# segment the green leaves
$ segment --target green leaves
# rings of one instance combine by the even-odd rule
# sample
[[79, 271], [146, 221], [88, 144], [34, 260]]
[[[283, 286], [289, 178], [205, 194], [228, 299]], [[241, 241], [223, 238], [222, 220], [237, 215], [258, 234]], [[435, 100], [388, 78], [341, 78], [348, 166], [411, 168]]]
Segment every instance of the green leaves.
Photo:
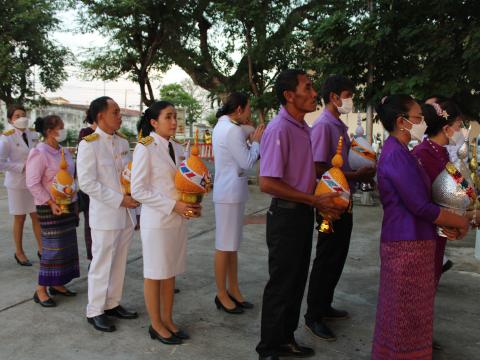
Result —
[[[365, 1], [353, 1], [339, 2], [333, 7], [325, 8], [319, 15], [321, 21], [308, 23], [308, 27], [310, 35], [309, 40], [313, 45], [309, 51], [311, 59], [304, 64], [318, 72], [318, 86], [326, 75], [332, 73], [341, 73], [351, 78], [359, 85], [356, 100], [360, 105], [374, 104], [386, 94], [399, 93], [411, 94], [420, 99], [436, 94], [452, 96], [470, 116], [478, 117], [480, 110], [480, 56], [478, 51], [480, 43], [480, 3], [476, 1], [431, 0], [425, 1], [406, 1], [372, 0], [372, 11], [369, 10]], [[374, 81], [369, 83], [369, 68]]]
[[40, 96], [34, 91], [33, 82], [34, 69], [44, 90], [56, 90], [67, 77], [65, 66], [71, 62], [71, 56], [67, 49], [57, 44], [49, 37], [50, 33], [58, 29], [59, 21], [56, 16], [59, 9], [66, 5], [63, 1], [33, 0], [24, 0], [20, 1], [0, 1], [0, 57], [0, 99], [7, 103], [32, 101], [35, 96]]
[[175, 84], [164, 85], [160, 90], [160, 95], [161, 99], [173, 103], [176, 107], [185, 108], [187, 115], [186, 122], [188, 126], [198, 120], [202, 113], [202, 107], [199, 101], [192, 95], [185, 90], [180, 84], [174, 83]]

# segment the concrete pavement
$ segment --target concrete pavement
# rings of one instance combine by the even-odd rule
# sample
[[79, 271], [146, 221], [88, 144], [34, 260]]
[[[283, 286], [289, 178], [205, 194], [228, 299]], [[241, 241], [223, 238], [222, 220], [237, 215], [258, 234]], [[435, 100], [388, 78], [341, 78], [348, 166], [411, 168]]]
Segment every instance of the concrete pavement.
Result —
[[[27, 256], [36, 263], [30, 268], [17, 266], [13, 258], [13, 246], [11, 238], [11, 219], [8, 213], [6, 193], [3, 187], [0, 191], [0, 348], [0, 360], [87, 359], [110, 359], [114, 360], [139, 359], [180, 359], [184, 360], [235, 359], [256, 359], [255, 347], [259, 338], [261, 297], [267, 278], [267, 251], [265, 243], [265, 227], [258, 217], [245, 226], [245, 239], [239, 254], [241, 286], [246, 298], [255, 303], [256, 308], [240, 316], [229, 315], [216, 309], [214, 303], [215, 287], [213, 271], [214, 223], [211, 195], [204, 200], [204, 215], [202, 219], [191, 221], [189, 228], [188, 259], [188, 271], [178, 278], [177, 285], [182, 291], [176, 298], [174, 313], [176, 322], [191, 334], [192, 339], [181, 346], [170, 347], [151, 340], [147, 333], [149, 323], [143, 300], [141, 245], [137, 232], [129, 255], [123, 304], [140, 312], [140, 318], [135, 320], [116, 320], [117, 332], [109, 334], [96, 331], [85, 320], [87, 264], [83, 236], [83, 220], [77, 231], [81, 263], [81, 278], [74, 280], [70, 287], [79, 293], [75, 298], [56, 297], [58, 307], [51, 309], [42, 308], [32, 301], [37, 277], [38, 261], [30, 225], [28, 221], [24, 240]], [[352, 319], [331, 323], [339, 341], [329, 343], [314, 339], [304, 328], [303, 317], [296, 335], [298, 342], [313, 346], [317, 352], [316, 359], [369, 359], [373, 329], [378, 285], [379, 258], [378, 253], [382, 208], [355, 206], [354, 231], [349, 255], [344, 273], [336, 292], [335, 306], [350, 311]], [[470, 234], [466, 239], [450, 244], [447, 251], [456, 266], [442, 278], [437, 297], [435, 338], [444, 346], [444, 351], [435, 353], [435, 359], [469, 360], [480, 359], [480, 263], [473, 258], [474, 235]], [[264, 214], [270, 199], [259, 192], [255, 186], [251, 186], [251, 198], [247, 205], [247, 213]]]

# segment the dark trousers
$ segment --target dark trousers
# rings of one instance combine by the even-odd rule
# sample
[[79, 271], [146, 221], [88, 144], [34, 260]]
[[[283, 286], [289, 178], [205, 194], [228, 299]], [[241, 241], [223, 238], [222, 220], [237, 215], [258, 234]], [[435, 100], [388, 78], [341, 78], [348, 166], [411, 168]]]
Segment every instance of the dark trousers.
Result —
[[353, 224], [353, 218], [351, 213], [344, 213], [339, 220], [333, 221], [333, 228], [334, 232], [329, 234], [322, 233], [318, 233], [318, 237], [316, 251], [316, 256], [311, 269], [307, 299], [307, 311], [305, 315], [306, 322], [320, 320], [331, 306], [333, 300], [335, 288], [341, 276], [348, 253]]
[[273, 201], [267, 214], [266, 237], [269, 254], [269, 279], [264, 290], [261, 323], [261, 339], [256, 349], [261, 356], [275, 355], [279, 346], [291, 342], [294, 338], [294, 332], [298, 325], [302, 300], [307, 279], [311, 253], [314, 218], [313, 210], [308, 206], [299, 204], [294, 208], [285, 208]]

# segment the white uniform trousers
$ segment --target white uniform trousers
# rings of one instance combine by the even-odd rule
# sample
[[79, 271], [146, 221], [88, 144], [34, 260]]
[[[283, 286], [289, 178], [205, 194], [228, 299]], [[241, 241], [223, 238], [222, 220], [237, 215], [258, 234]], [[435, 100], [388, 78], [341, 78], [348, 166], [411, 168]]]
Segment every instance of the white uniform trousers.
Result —
[[112, 309], [119, 305], [122, 295], [125, 275], [128, 250], [132, 241], [134, 226], [130, 225], [122, 230], [103, 230], [91, 229], [92, 241], [92, 260], [88, 275], [88, 294], [87, 317], [94, 317], [103, 314], [105, 310]]

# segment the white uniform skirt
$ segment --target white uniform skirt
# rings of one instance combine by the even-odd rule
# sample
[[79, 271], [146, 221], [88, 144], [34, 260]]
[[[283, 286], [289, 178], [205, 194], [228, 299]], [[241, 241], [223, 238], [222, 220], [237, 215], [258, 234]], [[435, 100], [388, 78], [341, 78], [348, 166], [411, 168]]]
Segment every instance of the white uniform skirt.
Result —
[[243, 226], [244, 218], [245, 202], [231, 204], [223, 203], [214, 203], [216, 225], [215, 238], [215, 245], [217, 250], [226, 251], [238, 251], [243, 234]]
[[23, 215], [32, 213], [36, 212], [36, 208], [34, 203], [34, 199], [33, 197], [28, 189], [13, 189], [7, 188], [9, 211], [10, 215]]
[[171, 278], [185, 272], [186, 266], [187, 233], [185, 224], [179, 227], [161, 229], [140, 227], [141, 234], [144, 272], [144, 278], [156, 280], [162, 280]]

